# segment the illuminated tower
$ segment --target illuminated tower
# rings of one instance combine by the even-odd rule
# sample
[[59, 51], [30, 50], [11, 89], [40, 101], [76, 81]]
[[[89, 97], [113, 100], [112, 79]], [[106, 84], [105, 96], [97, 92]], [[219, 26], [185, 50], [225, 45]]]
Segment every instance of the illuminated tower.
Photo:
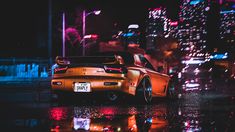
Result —
[[225, 45], [226, 49], [226, 52], [228, 52], [231, 59], [234, 59], [235, 57], [235, 52], [234, 54], [235, 48], [235, 2], [231, 3], [227, 3], [223, 6], [221, 7], [220, 16], [220, 38], [223, 45]]
[[169, 34], [172, 38], [176, 38], [177, 40], [178, 36], [178, 21], [170, 21], [170, 23], [169, 21], [170, 28], [169, 32], [170, 30]]
[[170, 30], [169, 21], [170, 21], [167, 17], [166, 12], [166, 8], [159, 7], [161, 8], [150, 8], [149, 11], [149, 16], [147, 22], [146, 34], [147, 42], [147, 49], [153, 49], [156, 42], [156, 38], [159, 37], [168, 37], [169, 35]]
[[207, 17], [207, 12], [209, 9], [207, 1], [203, 0], [182, 0], [182, 5], [180, 6], [181, 10], [179, 14], [179, 27], [178, 38], [181, 50], [182, 51], [184, 52], [186, 56], [196, 57], [198, 55], [202, 56], [200, 54], [204, 52], [207, 43], [206, 38], [207, 33], [206, 29]]
[[224, 42], [230, 45], [234, 45], [235, 41], [235, 9], [228, 9], [226, 10], [221, 10], [220, 13], [220, 40], [221, 38], [222, 42]]

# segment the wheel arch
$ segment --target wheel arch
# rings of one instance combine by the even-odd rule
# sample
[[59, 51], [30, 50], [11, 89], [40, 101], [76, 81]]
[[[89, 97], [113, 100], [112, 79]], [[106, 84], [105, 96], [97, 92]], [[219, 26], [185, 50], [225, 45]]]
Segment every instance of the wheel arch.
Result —
[[[148, 78], [149, 81], [152, 86], [151, 80], [149, 75], [145, 74], [142, 74], [144, 75], [140, 75], [142, 76], [140, 77], [136, 86], [136, 90], [138, 89], [140, 84], [143, 80], [143, 79]], [[135, 92], [136, 92], [137, 91], [135, 91]]]

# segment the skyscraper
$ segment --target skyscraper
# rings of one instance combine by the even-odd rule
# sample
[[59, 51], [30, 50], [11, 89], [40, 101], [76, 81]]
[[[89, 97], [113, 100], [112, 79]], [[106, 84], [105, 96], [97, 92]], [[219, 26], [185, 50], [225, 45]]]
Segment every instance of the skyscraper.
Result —
[[235, 43], [235, 9], [229, 8], [225, 9], [222, 9], [220, 12], [220, 39], [225, 43], [230, 44], [230, 45]]
[[235, 48], [235, 2], [228, 2], [221, 6], [220, 17], [220, 39], [222, 43], [226, 49], [225, 49], [229, 54], [229, 58], [234, 60], [235, 54], [234, 52]]
[[147, 49], [151, 49], [154, 48], [154, 45], [156, 41], [156, 38], [161, 37], [168, 37], [170, 32], [170, 27], [169, 23], [170, 21], [167, 17], [166, 12], [166, 8], [160, 7], [158, 8], [150, 8], [149, 11], [149, 16], [147, 22], [146, 34], [147, 42]]
[[182, 4], [180, 7], [181, 9], [179, 15], [179, 27], [178, 38], [181, 50], [182, 51], [184, 52], [186, 56], [196, 57], [197, 56], [203, 56], [201, 55], [206, 53], [204, 51], [205, 49], [207, 44], [206, 37], [207, 33], [206, 29], [207, 19], [207, 11], [209, 10], [208, 3], [206, 0], [182, 0]]
[[177, 39], [178, 37], [178, 21], [170, 21], [169, 24], [170, 26], [169, 30], [170, 28], [169, 32], [170, 30], [169, 34], [171, 37]]

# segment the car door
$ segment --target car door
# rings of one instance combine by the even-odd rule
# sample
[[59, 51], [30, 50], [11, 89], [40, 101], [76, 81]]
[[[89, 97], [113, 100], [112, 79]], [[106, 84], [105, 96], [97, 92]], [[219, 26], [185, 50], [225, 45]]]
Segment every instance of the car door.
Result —
[[153, 95], [160, 96], [165, 96], [165, 92], [167, 84], [167, 80], [165, 76], [160, 73], [157, 72], [152, 65], [143, 55], [139, 55], [139, 58], [141, 62], [143, 67], [145, 68], [147, 72], [150, 77], [152, 86], [152, 89]]

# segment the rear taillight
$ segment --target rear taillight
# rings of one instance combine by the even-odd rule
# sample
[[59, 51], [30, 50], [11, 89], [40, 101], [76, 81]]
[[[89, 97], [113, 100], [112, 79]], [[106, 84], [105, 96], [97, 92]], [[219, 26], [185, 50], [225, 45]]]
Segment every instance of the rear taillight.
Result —
[[127, 73], [127, 71], [126, 67], [122, 66], [114, 66], [110, 65], [112, 66], [104, 66], [105, 72], [108, 73]]
[[67, 66], [65, 67], [59, 67], [54, 69], [54, 73], [56, 74], [61, 73], [65, 73], [67, 71], [68, 67]]

